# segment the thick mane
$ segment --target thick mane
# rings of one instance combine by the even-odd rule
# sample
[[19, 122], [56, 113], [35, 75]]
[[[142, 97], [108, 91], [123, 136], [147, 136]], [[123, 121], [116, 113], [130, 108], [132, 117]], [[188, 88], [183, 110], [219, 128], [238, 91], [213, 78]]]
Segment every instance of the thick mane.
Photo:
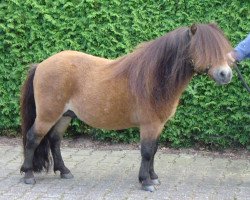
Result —
[[160, 108], [174, 97], [172, 96], [178, 94], [188, 83], [194, 73], [193, 64], [190, 60], [194, 60], [195, 64], [200, 68], [205, 67], [209, 64], [217, 64], [218, 62], [224, 60], [222, 58], [228, 50], [230, 46], [228, 42], [221, 31], [213, 25], [197, 25], [196, 33], [193, 35], [188, 27], [180, 28], [168, 33], [164, 36], [158, 38], [152, 41], [144, 43], [138, 46], [135, 51], [116, 60], [111, 65], [113, 72], [112, 77], [126, 77], [133, 96], [134, 95], [142, 102], [150, 104], [155, 109]]

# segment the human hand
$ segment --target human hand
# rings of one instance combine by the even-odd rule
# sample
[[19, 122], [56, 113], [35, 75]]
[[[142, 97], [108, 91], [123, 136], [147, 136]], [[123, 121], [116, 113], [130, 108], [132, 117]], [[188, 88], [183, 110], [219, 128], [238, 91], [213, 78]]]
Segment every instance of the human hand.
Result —
[[236, 62], [236, 52], [234, 51], [232, 51], [227, 54], [229, 65], [234, 65]]

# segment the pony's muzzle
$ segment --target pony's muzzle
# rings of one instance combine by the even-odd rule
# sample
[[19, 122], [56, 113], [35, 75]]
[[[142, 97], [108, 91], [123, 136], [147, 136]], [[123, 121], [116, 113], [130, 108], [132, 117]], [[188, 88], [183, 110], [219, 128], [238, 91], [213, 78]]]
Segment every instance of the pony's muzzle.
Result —
[[218, 84], [222, 85], [230, 83], [230, 82], [232, 78], [232, 71], [230, 67], [225, 67], [227, 68], [221, 68], [216, 70], [213, 74], [214, 75], [213, 77]]

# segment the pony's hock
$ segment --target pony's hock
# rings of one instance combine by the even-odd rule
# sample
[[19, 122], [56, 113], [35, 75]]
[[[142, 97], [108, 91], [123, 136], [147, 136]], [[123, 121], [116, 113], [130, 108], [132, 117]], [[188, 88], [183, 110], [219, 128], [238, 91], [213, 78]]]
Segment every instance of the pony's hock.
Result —
[[93, 127], [116, 130], [139, 126], [141, 142], [141, 165], [139, 175], [139, 179], [144, 190], [155, 191], [155, 184], [159, 184], [158, 177], [154, 170], [154, 157], [157, 150], [157, 142], [164, 125], [175, 112], [179, 99], [189, 82], [196, 73], [209, 75], [219, 84], [229, 83], [232, 77], [232, 71], [227, 62], [227, 54], [232, 48], [220, 29], [215, 24], [198, 24], [191, 27], [180, 28], [152, 41], [144, 43], [131, 53], [115, 60], [110, 60], [74, 51], [64, 51], [54, 55], [33, 67], [30, 71], [22, 90], [21, 108], [22, 112], [22, 129], [24, 149], [24, 163], [20, 170], [25, 172], [24, 183], [35, 184], [34, 173], [48, 169], [50, 162], [48, 158], [49, 149], [51, 149], [55, 171], [60, 171], [62, 178], [72, 178], [73, 176], [70, 171], [65, 165], [61, 155], [60, 146], [62, 137], [72, 118], [77, 117]]

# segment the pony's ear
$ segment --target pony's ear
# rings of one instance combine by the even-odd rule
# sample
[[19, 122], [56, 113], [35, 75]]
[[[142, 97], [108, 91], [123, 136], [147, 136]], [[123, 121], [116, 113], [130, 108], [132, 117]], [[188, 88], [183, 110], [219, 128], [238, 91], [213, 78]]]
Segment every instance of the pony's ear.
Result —
[[219, 29], [217, 24], [215, 23], [209, 23], [208, 25], [213, 28], [215, 29]]
[[193, 36], [194, 34], [195, 36], [196, 30], [197, 32], [197, 28], [196, 24], [193, 24], [190, 28], [190, 30]]

